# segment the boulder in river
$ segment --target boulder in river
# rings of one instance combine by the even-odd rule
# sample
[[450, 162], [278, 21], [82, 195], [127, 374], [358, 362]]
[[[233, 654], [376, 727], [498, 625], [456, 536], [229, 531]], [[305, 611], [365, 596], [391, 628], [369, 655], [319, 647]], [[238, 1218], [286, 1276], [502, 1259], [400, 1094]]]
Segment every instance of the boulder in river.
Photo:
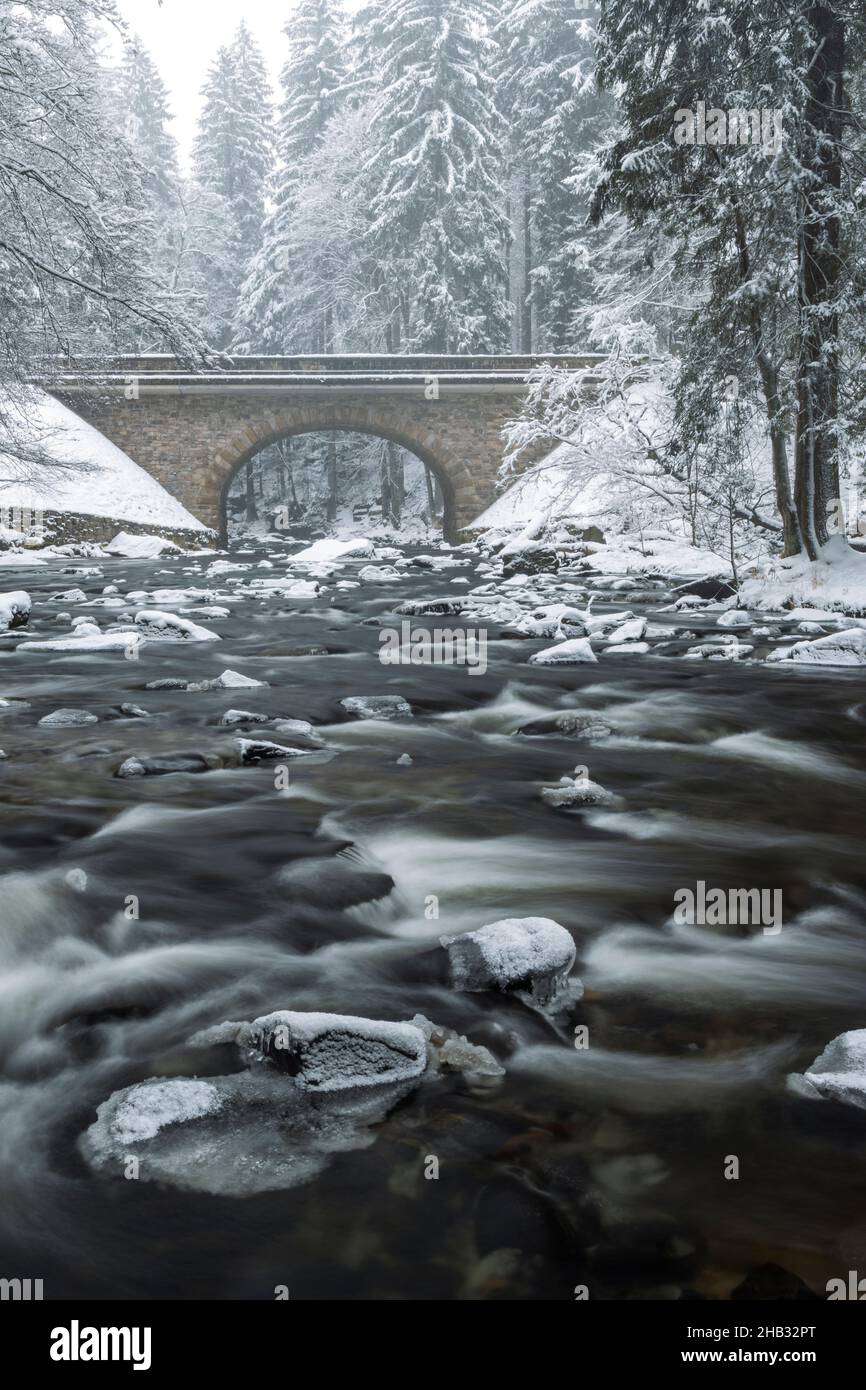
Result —
[[215, 765], [203, 755], [196, 753], [181, 753], [162, 757], [143, 755], [133, 755], [125, 759], [116, 771], [115, 776], [124, 779], [171, 774], [176, 772], [191, 773], [201, 773], [210, 770]]
[[26, 624], [29, 618], [31, 607], [30, 595], [25, 591], [13, 591], [0, 594], [0, 630], [5, 630], [17, 628]]
[[535, 1003], [550, 1003], [562, 990], [576, 957], [576, 949], [570, 933], [553, 919], [539, 917], [501, 919], [472, 932], [454, 936], [444, 936], [439, 939], [448, 954], [454, 986], [461, 991], [478, 992], [494, 989], [527, 993]]
[[386, 1022], [348, 1015], [282, 1010], [256, 1019], [248, 1026], [247, 1039], [254, 1052], [297, 1079], [299, 1086], [319, 1092], [328, 1092], [368, 1086], [389, 1085], [413, 1082], [423, 1074], [427, 1064], [427, 1049], [425, 1035], [415, 1024]]
[[832, 1099], [859, 1108], [866, 1109], [866, 1029], [847, 1031], [833, 1039], [819, 1056], [803, 1074], [791, 1074], [788, 1079], [788, 1089], [810, 1099]]
[[70, 708], [60, 708], [39, 719], [38, 724], [44, 727], [61, 728], [85, 725], [97, 722], [99, 717], [89, 711]]
[[573, 638], [544, 649], [533, 654], [529, 659], [530, 664], [548, 665], [594, 663], [597, 658], [587, 638]]
[[367, 696], [347, 697], [339, 702], [350, 716], [358, 719], [395, 720], [412, 718], [412, 709], [408, 702], [402, 697], [394, 695], [382, 695], [378, 696]]

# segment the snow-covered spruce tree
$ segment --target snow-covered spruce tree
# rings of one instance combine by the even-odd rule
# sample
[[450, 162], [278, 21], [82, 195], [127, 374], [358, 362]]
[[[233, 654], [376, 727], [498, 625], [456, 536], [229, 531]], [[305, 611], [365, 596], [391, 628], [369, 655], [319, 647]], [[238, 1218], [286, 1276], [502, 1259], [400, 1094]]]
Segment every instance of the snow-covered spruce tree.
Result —
[[289, 42], [289, 54], [281, 72], [282, 99], [277, 119], [277, 164], [274, 179], [274, 205], [266, 220], [262, 246], [253, 259], [241, 290], [234, 332], [235, 346], [241, 351], [291, 352], [328, 350], [332, 345], [333, 326], [326, 313], [321, 315], [311, 336], [296, 325], [291, 299], [300, 269], [292, 263], [291, 240], [302, 164], [314, 154], [323, 139], [328, 123], [340, 106], [345, 79], [344, 48], [345, 28], [342, 10], [336, 0], [300, 0], [284, 31]]
[[367, 166], [373, 180], [369, 245], [386, 276], [400, 275], [403, 291], [397, 350], [455, 352], [496, 351], [509, 343], [511, 310], [507, 298], [507, 248], [509, 232], [504, 203], [504, 121], [496, 103], [494, 84], [495, 48], [490, 33], [497, 16], [494, 5], [485, 0], [378, 0], [364, 8], [357, 20], [363, 70], [374, 93], [371, 121], [371, 152]]
[[521, 257], [523, 283], [519, 286], [520, 349], [562, 351], [575, 346], [574, 312], [586, 301], [589, 290], [581, 247], [586, 238], [588, 201], [573, 185], [579, 156], [593, 149], [613, 119], [615, 105], [609, 94], [599, 92], [594, 82], [595, 56], [593, 13], [571, 0], [504, 0], [498, 31], [503, 50], [500, 103], [508, 119], [512, 157], [517, 173], [517, 205], [512, 210]]
[[98, 36], [103, 22], [119, 26], [113, 0], [30, 0], [27, 6], [3, 6], [0, 16], [0, 234], [0, 419], [6, 454], [16, 456], [22, 469], [45, 462], [45, 455], [28, 435], [26, 394], [17, 389], [39, 364], [40, 374], [61, 365], [65, 356], [126, 348], [140, 338], [192, 360], [203, 348], [199, 335], [183, 317], [144, 253], [155, 232], [142, 202], [140, 173], [105, 91], [105, 72], [98, 62]]
[[[844, 262], [839, 245], [856, 237], [860, 214], [856, 180], [845, 178], [846, 148], [840, 134], [849, 122], [840, 64], [846, 35], [850, 39], [849, 58], [862, 50], [862, 29], [855, 0], [818, 0], [798, 8], [773, 0], [761, 8], [718, 9], [700, 2], [650, 3], [646, 0], [605, 0], [600, 21], [600, 76], [620, 94], [624, 129], [607, 150], [594, 208], [597, 218], [617, 207], [638, 227], [652, 213], [678, 243], [684, 278], [704, 275], [710, 294], [683, 326], [678, 345], [684, 368], [676, 393], [684, 428], [693, 432], [719, 412], [719, 391], [708, 386], [734, 375], [741, 390], [759, 390], [764, 403], [786, 554], [802, 551], [813, 558], [826, 538], [839, 488], [841, 425], [838, 408], [840, 311], [852, 307], [854, 257]], [[774, 138], [725, 139], [728, 113], [769, 112]], [[679, 113], [696, 110], [703, 101], [708, 117], [704, 142], [675, 137]], [[794, 441], [795, 485], [790, 484], [791, 437]]]
[[209, 204], [215, 215], [218, 208], [224, 209], [226, 226], [217, 240], [227, 254], [215, 254], [212, 235], [197, 243], [201, 278], [210, 298], [211, 318], [219, 324], [215, 343], [225, 347], [231, 335], [231, 325], [237, 315], [240, 286], [249, 267], [262, 246], [266, 198], [273, 154], [270, 89], [262, 54], [243, 20], [230, 46], [219, 49], [202, 91], [202, 104], [193, 151], [193, 176], [196, 192], [187, 194], [187, 203], [193, 198], [202, 224], [201, 213]]

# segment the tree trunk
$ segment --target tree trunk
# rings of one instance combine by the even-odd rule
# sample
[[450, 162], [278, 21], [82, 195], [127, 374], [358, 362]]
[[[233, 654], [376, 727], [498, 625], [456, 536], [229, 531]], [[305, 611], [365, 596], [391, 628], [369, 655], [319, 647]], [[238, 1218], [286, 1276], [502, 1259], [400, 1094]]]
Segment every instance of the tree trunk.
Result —
[[531, 209], [532, 201], [530, 176], [528, 172], [524, 176], [524, 185], [522, 203], [522, 229], [523, 251], [522, 280], [520, 316], [520, 336], [521, 352], [529, 354], [533, 351], [533, 341], [532, 326], [533, 316], [531, 271], [533, 250], [532, 243], [532, 216]]
[[328, 523], [332, 523], [336, 520], [338, 501], [337, 443], [335, 434], [331, 434], [328, 441], [327, 458], [328, 487], [327, 516]]
[[258, 512], [256, 506], [254, 480], [253, 462], [251, 458], [245, 465], [246, 522], [255, 522], [258, 518]]
[[838, 417], [838, 389], [839, 381], [837, 297], [841, 270], [839, 198], [841, 183], [841, 143], [843, 122], [845, 38], [844, 21], [828, 5], [810, 3], [804, 17], [811, 40], [806, 75], [807, 100], [803, 114], [801, 164], [809, 179], [801, 189], [798, 244], [798, 331], [797, 406], [794, 495], [804, 548], [812, 560], [829, 537], [828, 520], [839, 498]]
[[425, 463], [424, 471], [427, 499], [430, 526], [435, 525], [436, 521], [436, 502], [433, 476], [429, 467]]

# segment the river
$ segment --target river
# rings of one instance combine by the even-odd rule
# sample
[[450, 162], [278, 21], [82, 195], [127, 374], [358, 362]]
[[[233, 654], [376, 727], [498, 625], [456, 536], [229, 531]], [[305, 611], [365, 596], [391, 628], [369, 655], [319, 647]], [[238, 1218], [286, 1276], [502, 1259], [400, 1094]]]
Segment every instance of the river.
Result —
[[[272, 547], [231, 554], [246, 569], [205, 577], [213, 557], [55, 561], [8, 569], [2, 585], [32, 594], [31, 636], [61, 636], [77, 614], [106, 625], [122, 611], [92, 601], [194, 585], [215, 592], [227, 616], [189, 615], [219, 634], [219, 642], [147, 642], [136, 661], [119, 652], [20, 652], [22, 631], [0, 637], [2, 832], [0, 839], [1, 1274], [43, 1278], [47, 1298], [271, 1299], [280, 1287], [303, 1299], [543, 1299], [724, 1297], [770, 1263], [822, 1294], [826, 1280], [866, 1266], [866, 1115], [850, 1107], [805, 1101], [785, 1088], [839, 1032], [866, 1026], [865, 948], [866, 703], [857, 670], [800, 670], [652, 655], [611, 655], [590, 666], [527, 666], [527, 656], [547, 643], [490, 636], [486, 669], [379, 664], [379, 626], [402, 601], [455, 594], [485, 579], [464, 564], [437, 574], [408, 567], [397, 584], [367, 583], [296, 599], [238, 588], [280, 569]], [[147, 1077], [196, 1075], [187, 1040], [196, 1030], [285, 1007], [408, 1021], [418, 1012], [492, 1049], [507, 1069], [500, 1086], [477, 1092], [456, 1077], [420, 1087], [380, 1122], [368, 1147], [336, 1154], [310, 1183], [241, 1197], [91, 1173], [76, 1143], [110, 1093]], [[564, 1025], [505, 994], [455, 992], [438, 937], [511, 916], [550, 916], [574, 935], [585, 995]], [[696, 883], [782, 890], [783, 930], [671, 925], [675, 891]], [[312, 723], [322, 744], [291, 763], [288, 788], [276, 789], [273, 767], [232, 765], [237, 734], [280, 739], [269, 725], [218, 723], [230, 707]], [[619, 802], [578, 812], [552, 809], [539, 792], [581, 763]], [[563, 733], [519, 734], [531, 722], [569, 708], [594, 713], [610, 733], [588, 742]], [[346, 719], [343, 697], [401, 694], [415, 717], [397, 722]], [[126, 778], [114, 775], [125, 758], [200, 754], [208, 770]], [[157, 679], [211, 680], [228, 668], [269, 684], [249, 689], [147, 689]], [[600, 589], [594, 611], [657, 612], [671, 586], [641, 596]], [[90, 711], [99, 722], [51, 729], [36, 721], [59, 707]], [[315, 867], [286, 886], [286, 866], [305, 860]], [[438, 1158], [438, 1179], [424, 1177], [429, 1156]], [[86, 600], [51, 597], [79, 587]]]

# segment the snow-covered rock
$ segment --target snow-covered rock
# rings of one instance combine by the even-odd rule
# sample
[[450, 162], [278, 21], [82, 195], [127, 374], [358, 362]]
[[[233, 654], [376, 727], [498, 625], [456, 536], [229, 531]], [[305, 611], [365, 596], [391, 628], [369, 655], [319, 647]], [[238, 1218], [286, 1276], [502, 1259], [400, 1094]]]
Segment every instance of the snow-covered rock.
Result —
[[247, 1041], [254, 1052], [296, 1078], [296, 1083], [307, 1089], [322, 1092], [413, 1082], [423, 1074], [427, 1064], [426, 1037], [414, 1024], [386, 1022], [348, 1015], [281, 1010], [255, 1019], [249, 1026]]
[[193, 753], [180, 753], [161, 757], [145, 755], [133, 755], [125, 759], [116, 771], [115, 776], [121, 779], [130, 779], [148, 776], [161, 776], [176, 773], [202, 773], [211, 769], [212, 765], [204, 755]]
[[0, 630], [17, 628], [27, 623], [31, 608], [31, 597], [25, 590], [0, 593]]
[[339, 702], [349, 715], [358, 719], [395, 720], [413, 718], [410, 704], [402, 697], [393, 695], [382, 695], [380, 696], [367, 696], [347, 697]]
[[576, 664], [597, 662], [597, 658], [587, 638], [573, 638], [535, 653], [529, 659], [530, 664], [550, 665], [565, 664]]
[[640, 655], [646, 654], [650, 651], [650, 647], [648, 643], [640, 641], [633, 641], [624, 643], [617, 643], [606, 646], [603, 651], [605, 655], [625, 654]]
[[866, 665], [866, 627], [855, 627], [814, 639], [796, 642], [792, 646], [773, 650], [767, 657], [767, 662], [788, 662], [805, 665], [852, 666]]
[[478, 992], [490, 989], [515, 990], [528, 993], [535, 1002], [548, 1003], [560, 992], [575, 961], [576, 951], [572, 937], [561, 925], [549, 918], [530, 917], [501, 919], [475, 931], [455, 936], [442, 936], [440, 940], [448, 955], [454, 985], [458, 990]]
[[103, 633], [86, 629], [82, 632], [79, 628], [73, 636], [63, 638], [25, 641], [17, 645], [16, 652], [26, 651], [46, 653], [61, 652], [76, 654], [95, 652], [120, 651], [133, 656], [145, 642], [142, 635], [133, 631]]
[[272, 761], [283, 758], [296, 758], [307, 754], [311, 750], [285, 746], [272, 741], [243, 738], [235, 739], [241, 762], [245, 764], [255, 763], [263, 761]]
[[860, 1108], [866, 1108], [866, 1029], [847, 1031], [833, 1039], [819, 1056], [803, 1074], [792, 1074], [788, 1079], [788, 1088], [811, 1099], [833, 1099]]
[[88, 711], [71, 708], [60, 708], [40, 718], [38, 722], [41, 727], [68, 727], [84, 725], [98, 722], [98, 716]]
[[141, 629], [145, 637], [151, 641], [181, 641], [194, 642], [220, 640], [219, 634], [172, 613], [160, 610], [142, 610], [135, 614], [136, 625]]
[[373, 542], [365, 538], [360, 537], [349, 539], [323, 538], [289, 557], [288, 561], [291, 565], [340, 561], [352, 558], [359, 559], [372, 555], [374, 549]]
[[153, 559], [171, 553], [180, 554], [180, 548], [174, 543], [159, 536], [144, 534], [132, 534], [121, 531], [105, 547], [109, 555], [135, 559]]
[[228, 668], [210, 683], [211, 688], [241, 688], [264, 687], [268, 686], [268, 682], [252, 678]]
[[578, 806], [613, 805], [620, 799], [599, 784], [579, 772], [575, 777], [562, 776], [558, 785], [543, 787], [540, 795], [547, 804], [557, 808]]
[[643, 617], [629, 619], [607, 634], [607, 641], [611, 644], [625, 644], [637, 642], [644, 637], [647, 627], [647, 620]]
[[271, 717], [267, 714], [231, 708], [222, 715], [219, 723], [224, 726], [232, 726], [240, 724], [259, 724], [268, 723]]

